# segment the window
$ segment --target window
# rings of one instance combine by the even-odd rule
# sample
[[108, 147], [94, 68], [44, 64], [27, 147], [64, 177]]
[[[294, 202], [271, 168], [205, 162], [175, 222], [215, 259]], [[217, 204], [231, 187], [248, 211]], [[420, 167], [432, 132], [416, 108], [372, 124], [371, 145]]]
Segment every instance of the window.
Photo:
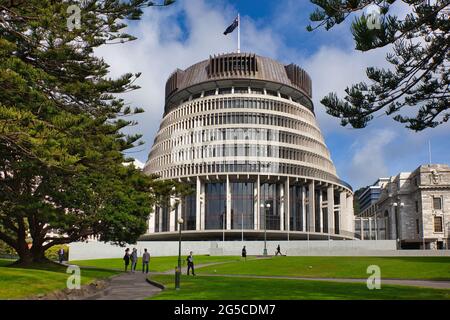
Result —
[[419, 219], [416, 219], [416, 231], [418, 235], [420, 233], [419, 226]]
[[441, 210], [442, 208], [442, 199], [439, 197], [433, 197], [433, 209], [437, 210]]
[[204, 97], [215, 95], [216, 90], [215, 89], [213, 90], [209, 90], [204, 92]]
[[443, 228], [442, 217], [438, 216], [435, 216], [434, 219], [434, 232], [443, 232]]
[[231, 88], [220, 88], [219, 90], [219, 94], [231, 94]]
[[419, 212], [419, 207], [417, 199], [415, 202], [415, 211], [418, 212]]
[[197, 94], [192, 95], [192, 99], [197, 99], [201, 97], [201, 93], [197, 93]]
[[254, 94], [261, 94], [265, 93], [263, 91], [263, 89], [259, 88], [251, 88], [251, 93]]
[[234, 93], [237, 94], [242, 93], [246, 94], [244, 93], [248, 93], [249, 89], [248, 91], [248, 87], [235, 87], [234, 89]]

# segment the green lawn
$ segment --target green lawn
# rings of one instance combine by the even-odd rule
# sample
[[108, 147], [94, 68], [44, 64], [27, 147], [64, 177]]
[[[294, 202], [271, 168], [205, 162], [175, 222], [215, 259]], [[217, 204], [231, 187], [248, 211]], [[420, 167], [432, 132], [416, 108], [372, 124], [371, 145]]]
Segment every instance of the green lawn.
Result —
[[[71, 264], [75, 264], [81, 266], [90, 266], [99, 268], [112, 269], [124, 269], [124, 261], [120, 258], [115, 258], [113, 259], [98, 259], [92, 260], [70, 261]], [[177, 266], [178, 261], [178, 257], [174, 256], [169, 256], [165, 257], [151, 257], [149, 269], [154, 272], [162, 272], [172, 270]], [[240, 261], [241, 258], [237, 256], [212, 256], [200, 255], [198, 256], [194, 256], [195, 264], [199, 265], [200, 264], [212, 263], [221, 262], [235, 262]], [[137, 268], [137, 270], [142, 270], [142, 265], [141, 258], [139, 258]], [[186, 258], [184, 255], [182, 258], [182, 265], [185, 266], [186, 264]]]
[[[22, 299], [31, 296], [48, 293], [57, 290], [66, 288], [66, 282], [69, 275], [66, 272], [66, 268], [55, 264], [47, 263], [25, 268], [9, 267], [12, 262], [11, 260], [4, 260], [0, 259], [0, 299]], [[81, 269], [81, 284], [88, 284], [96, 279], [107, 278], [118, 273], [111, 270]]]
[[450, 257], [273, 257], [269, 259], [261, 259], [216, 265], [197, 269], [198, 274], [214, 274], [267, 275], [311, 277], [338, 278], [368, 278], [366, 271], [369, 265], [378, 265], [381, 270], [381, 278], [450, 280]]
[[174, 290], [174, 277], [166, 275], [155, 275], [150, 278], [166, 285], [166, 289], [159, 294], [148, 299], [157, 300], [201, 300], [205, 299], [218, 300], [226, 299], [241, 300], [245, 299], [254, 300], [324, 300], [385, 299], [389, 300], [402, 299], [417, 299], [421, 300], [432, 299], [442, 300], [450, 298], [450, 290], [388, 285], [382, 285], [380, 290], [368, 290], [365, 283], [342, 283], [322, 281], [268, 279], [240, 278], [205, 276], [190, 277], [183, 275], [181, 281], [181, 290]]

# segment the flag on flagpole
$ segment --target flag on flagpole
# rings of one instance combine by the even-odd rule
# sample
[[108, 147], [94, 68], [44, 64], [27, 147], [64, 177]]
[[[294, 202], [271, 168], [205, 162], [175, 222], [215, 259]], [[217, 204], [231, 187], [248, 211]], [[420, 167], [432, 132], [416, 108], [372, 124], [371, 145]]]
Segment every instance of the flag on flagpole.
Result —
[[226, 35], [233, 32], [238, 26], [239, 24], [239, 19], [240, 18], [236, 17], [231, 25], [227, 27], [225, 31], [224, 30], [224, 35]]

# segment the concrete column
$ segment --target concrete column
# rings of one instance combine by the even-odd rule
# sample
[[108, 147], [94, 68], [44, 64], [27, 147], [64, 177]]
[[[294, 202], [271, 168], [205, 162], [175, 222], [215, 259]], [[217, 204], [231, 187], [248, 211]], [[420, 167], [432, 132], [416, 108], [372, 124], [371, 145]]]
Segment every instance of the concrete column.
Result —
[[289, 233], [290, 229], [290, 212], [291, 214], [290, 205], [290, 188], [289, 177], [288, 177], [285, 183], [285, 213], [286, 211], [285, 217], [286, 221], [285, 226], [286, 224], [286, 229]]
[[347, 230], [346, 227], [346, 218], [347, 220], [346, 207], [347, 204], [346, 199], [346, 193], [345, 191], [341, 191], [339, 194], [340, 198], [340, 208], [339, 212], [340, 222], [339, 220], [340, 226], [340, 230], [341, 234], [343, 232], [353, 231], [351, 230]]
[[319, 211], [319, 215], [320, 219], [319, 228], [320, 228], [319, 232], [323, 232], [323, 209], [322, 211], [323, 198], [322, 189], [319, 189], [319, 205], [318, 203]]
[[283, 184], [281, 184], [280, 187], [280, 226], [280, 230], [283, 231], [284, 231], [285, 205], [285, 189]]
[[328, 225], [328, 233], [331, 233], [335, 234], [334, 225], [334, 190], [333, 186], [329, 186], [327, 189], [327, 201], [328, 199], [327, 205]]
[[159, 217], [159, 225], [158, 232], [162, 232], [163, 216], [163, 211], [164, 211], [160, 206]]
[[206, 206], [206, 202], [205, 187], [205, 183], [203, 182], [202, 181], [200, 185], [201, 187], [201, 204], [200, 211], [201, 215], [200, 219], [201, 225], [201, 230], [205, 230], [205, 222]]
[[201, 195], [201, 182], [199, 177], [197, 177], [196, 182], [196, 230], [201, 230], [201, 206], [202, 208], [201, 202], [202, 204]]
[[175, 224], [176, 224], [175, 217], [175, 199], [176, 198], [172, 197], [170, 199], [170, 206], [169, 211], [170, 209], [169, 218], [169, 231], [173, 232], [176, 231]]
[[354, 228], [354, 223], [353, 204], [353, 195], [349, 194], [349, 196], [345, 198], [347, 203], [346, 206], [346, 227], [348, 232], [353, 232]]
[[226, 178], [226, 230], [231, 230], [231, 187], [229, 179], [229, 175], [227, 175]]
[[148, 224], [148, 233], [154, 233], [155, 231], [155, 216], [156, 206], [153, 206], [151, 214], [149, 215]]
[[254, 216], [254, 229], [259, 231], [260, 227], [260, 182], [260, 177], [258, 174], [257, 179], [257, 180], [255, 188], [255, 197]]
[[312, 180], [308, 186], [308, 191], [309, 195], [308, 200], [309, 204], [308, 205], [308, 227], [308, 231], [312, 232], [316, 231], [315, 228], [315, 198], [314, 181]]
[[302, 210], [302, 231], [307, 231], [306, 218], [306, 208], [305, 199], [306, 201], [305, 192], [305, 187], [303, 186], [301, 186], [301, 192]]

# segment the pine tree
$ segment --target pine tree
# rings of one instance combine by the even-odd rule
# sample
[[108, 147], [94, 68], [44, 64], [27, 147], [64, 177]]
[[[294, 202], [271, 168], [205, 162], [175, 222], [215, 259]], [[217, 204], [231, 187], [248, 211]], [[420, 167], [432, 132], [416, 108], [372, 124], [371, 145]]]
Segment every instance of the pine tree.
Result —
[[[123, 32], [127, 20], [140, 18], [144, 8], [155, 4], [146, 0], [119, 1], [115, 0], [94, 1], [16, 0], [0, 1], [0, 239], [16, 250], [22, 263], [44, 260], [44, 251], [52, 246], [85, 239], [90, 236], [96, 236], [102, 241], [110, 241], [121, 244], [134, 242], [146, 230], [146, 221], [153, 205], [159, 201], [158, 188], [163, 182], [146, 176], [132, 165], [122, 165], [133, 160], [124, 157], [124, 152], [141, 144], [141, 135], [128, 135], [123, 133], [123, 128], [137, 124], [126, 118], [143, 112], [142, 108], [131, 109], [117, 94], [140, 89], [134, 83], [141, 74], [126, 74], [114, 80], [108, 77], [109, 66], [104, 60], [94, 55], [94, 49], [104, 45], [122, 43], [135, 40], [133, 36]], [[72, 18], [71, 5], [78, 5], [81, 13], [79, 27], [68, 28]], [[171, 185], [168, 195], [180, 193], [177, 185]]]
[[349, 124], [355, 128], [364, 128], [375, 115], [385, 113], [408, 128], [417, 131], [435, 127], [448, 121], [450, 117], [449, 109], [450, 87], [449, 69], [450, 45], [449, 31], [450, 25], [449, 12], [450, 14], [449, 0], [438, 0], [434, 1], [414, 0], [402, 1], [410, 6], [410, 11], [403, 20], [390, 13], [395, 0], [310, 0], [319, 7], [309, 16], [312, 22], [320, 22], [315, 27], [307, 26], [309, 31], [322, 27], [328, 30], [345, 21], [351, 14], [366, 11], [352, 22], [351, 30], [358, 50], [367, 51], [391, 45], [393, 46], [392, 52], [387, 55], [386, 59], [393, 67], [389, 69], [368, 68], [366, 72], [372, 83], [368, 84], [363, 82], [347, 87], [345, 99], [339, 99], [336, 93], [331, 93], [320, 101], [330, 115], [340, 118], [343, 126]]

